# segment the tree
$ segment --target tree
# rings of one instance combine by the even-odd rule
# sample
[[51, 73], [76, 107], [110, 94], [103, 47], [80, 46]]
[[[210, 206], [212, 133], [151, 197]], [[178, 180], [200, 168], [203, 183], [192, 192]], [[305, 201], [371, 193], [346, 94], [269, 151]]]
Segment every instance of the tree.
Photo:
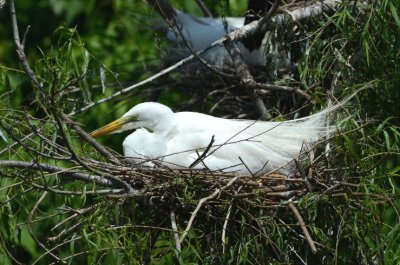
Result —
[[[0, 254], [1, 263], [86, 263], [141, 264], [190, 263], [215, 264], [314, 263], [397, 264], [400, 256], [399, 249], [399, 161], [398, 91], [400, 66], [398, 61], [400, 32], [399, 1], [358, 2], [336, 1], [289, 1], [271, 6], [258, 21], [236, 30], [221, 39], [232, 58], [232, 67], [223, 70], [205, 63], [192, 53], [180, 62], [163, 60], [170, 55], [163, 37], [143, 25], [150, 22], [151, 6], [133, 1], [39, 1], [31, 2], [10, 0], [0, 9], [3, 61], [0, 67], [0, 140], [1, 203]], [[190, 109], [232, 118], [250, 118], [289, 119], [296, 115], [304, 116], [333, 101], [345, 98], [355, 92], [359, 92], [343, 112], [348, 114], [336, 136], [329, 140], [329, 152], [325, 153], [326, 142], [306, 151], [308, 163], [299, 162], [296, 177], [271, 174], [256, 178], [204, 171], [173, 171], [161, 166], [156, 168], [133, 167], [119, 155], [122, 137], [108, 137], [99, 144], [85, 133], [122, 114], [137, 102], [156, 99], [178, 109]], [[272, 35], [265, 67], [251, 67], [244, 62], [231, 39], [248, 40], [260, 33]], [[237, 14], [246, 8], [233, 1], [209, 4], [208, 14]], [[289, 54], [294, 66], [279, 72], [272, 54]], [[172, 6], [196, 10], [196, 3], [175, 1]], [[167, 24], [179, 32], [179, 25], [167, 18]], [[153, 3], [169, 3], [164, 1], [147, 1]]]

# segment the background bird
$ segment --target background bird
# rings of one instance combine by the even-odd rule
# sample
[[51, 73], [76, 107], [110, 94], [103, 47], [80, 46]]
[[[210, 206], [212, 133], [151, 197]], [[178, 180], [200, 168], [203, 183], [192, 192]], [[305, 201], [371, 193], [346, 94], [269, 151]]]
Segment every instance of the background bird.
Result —
[[[180, 45], [179, 54], [184, 55], [189, 54], [189, 49], [188, 51], [183, 42], [183, 38], [187, 41], [194, 51], [199, 51], [207, 48], [210, 44], [226, 35], [236, 29], [240, 28], [244, 25], [245, 17], [239, 17], [214, 18], [206, 17], [197, 17], [180, 11], [176, 11], [175, 19], [179, 28], [173, 27], [167, 32], [166, 37], [172, 42]], [[219, 67], [223, 67], [223, 65], [232, 61], [230, 54], [222, 45], [217, 45], [217, 46], [204, 53], [201, 57], [209, 63]], [[265, 56], [264, 54], [265, 44], [254, 49], [250, 50], [244, 46], [241, 42], [237, 42], [237, 46], [244, 60], [248, 63], [254, 65], [265, 65]], [[224, 21], [226, 21], [226, 26], [224, 25]], [[176, 48], [174, 52], [178, 52]]]
[[[274, 171], [290, 175], [294, 170], [294, 159], [300, 155], [304, 142], [313, 143], [335, 130], [333, 126], [326, 127], [326, 121], [327, 115], [338, 108], [338, 105], [303, 118], [280, 122], [272, 122], [253, 120], [235, 120], [219, 118], [197, 112], [181, 112], [175, 113], [168, 107], [159, 103], [147, 102], [136, 105], [119, 119], [91, 133], [92, 138], [109, 133], [115, 133], [137, 129], [125, 139], [123, 143], [124, 156], [129, 160], [139, 165], [154, 166], [156, 161], [170, 168], [185, 168], [206, 169], [248, 175], [258, 175]], [[194, 166], [194, 162], [199, 160], [199, 156], [204, 157]], [[201, 154], [206, 150], [206, 154]]]

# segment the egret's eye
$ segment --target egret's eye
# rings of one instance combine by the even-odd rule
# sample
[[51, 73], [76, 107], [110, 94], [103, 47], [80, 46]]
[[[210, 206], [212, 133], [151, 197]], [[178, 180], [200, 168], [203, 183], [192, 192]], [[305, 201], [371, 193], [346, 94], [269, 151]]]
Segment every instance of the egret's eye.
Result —
[[133, 114], [125, 117], [123, 117], [124, 123], [133, 122], [135, 122], [139, 120], [139, 114]]

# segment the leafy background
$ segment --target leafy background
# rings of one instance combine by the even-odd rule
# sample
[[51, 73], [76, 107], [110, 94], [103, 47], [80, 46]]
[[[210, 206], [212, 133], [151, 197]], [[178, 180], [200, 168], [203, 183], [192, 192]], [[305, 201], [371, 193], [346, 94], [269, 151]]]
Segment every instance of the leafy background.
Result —
[[[240, 202], [236, 207], [248, 208], [254, 222], [249, 224], [241, 211], [233, 212], [231, 218], [237, 221], [228, 235], [227, 250], [222, 254], [220, 239], [222, 220], [217, 220], [208, 230], [196, 229], [192, 231], [182, 251], [178, 256], [171, 232], [139, 228], [133, 225], [168, 226], [169, 212], [133, 201], [110, 200], [101, 196], [66, 196], [48, 195], [40, 207], [41, 217], [35, 220], [33, 234], [43, 242], [48, 236], [49, 229], [67, 217], [59, 213], [68, 208], [78, 209], [97, 205], [78, 219], [79, 231], [70, 231], [75, 236], [81, 236], [82, 240], [61, 243], [59, 256], [69, 257], [69, 263], [102, 264], [252, 264], [302, 264], [306, 256], [308, 264], [398, 264], [400, 260], [399, 174], [400, 170], [399, 92], [400, 78], [400, 2], [385, 0], [380, 3], [360, 4], [362, 11], [357, 13], [353, 5], [343, 4], [335, 14], [315, 24], [302, 28], [306, 44], [299, 54], [296, 82], [306, 89], [320, 105], [324, 105], [326, 92], [335, 76], [340, 74], [335, 96], [342, 98], [361, 88], [368, 87], [356, 97], [351, 108], [354, 115], [348, 126], [357, 130], [336, 139], [337, 167], [345, 168], [342, 180], [361, 184], [358, 191], [368, 195], [358, 200], [347, 199], [339, 200], [324, 195], [311, 193], [300, 199], [298, 204], [320, 250], [315, 256], [310, 253], [304, 240], [299, 237], [295, 219], [283, 207], [276, 210], [253, 207], [257, 202]], [[59, 102], [67, 112], [87, 103], [110, 95], [119, 89], [142, 80], [159, 71], [164, 65], [168, 44], [151, 26], [157, 18], [143, 1], [71, 0], [39, 0], [34, 1], [17, 1], [16, 8], [21, 33], [30, 25], [25, 48], [30, 64], [45, 83], [51, 80], [49, 69], [54, 59], [61, 81], [76, 76], [83, 71], [87, 73], [84, 79], [79, 83], [81, 90], [70, 96], [71, 101]], [[26, 222], [33, 206], [42, 194], [29, 190], [29, 184], [19, 185], [18, 172], [1, 168], [0, 264], [13, 264], [12, 255], [27, 265], [38, 259], [40, 264], [49, 264], [53, 260], [48, 255], [41, 259], [44, 249], [30, 236]], [[0, 12], [0, 104], [2, 119], [10, 122], [9, 110], [28, 110], [30, 114], [40, 117], [45, 116], [36, 105], [37, 97], [15, 56], [9, 12], [7, 4]], [[134, 91], [128, 95], [95, 107], [73, 117], [90, 131], [118, 117], [138, 102], [146, 101], [154, 86], [162, 87], [160, 100], [175, 109], [182, 109], [182, 102], [189, 98], [185, 91], [170, 89], [155, 83]], [[214, 14], [239, 16], [246, 10], [245, 1], [204, 1]], [[121, 140], [127, 135], [116, 135], [98, 140], [110, 148], [121, 152]], [[174, 6], [192, 14], [201, 14], [194, 1], [172, 1]], [[21, 158], [29, 159], [26, 154], [1, 153], [0, 159]], [[208, 105], [186, 106], [186, 109], [209, 112]], [[2, 149], [13, 142], [10, 136], [3, 132], [8, 141], [0, 141]], [[383, 201], [376, 200], [367, 194], [380, 194], [388, 199]], [[189, 188], [185, 200], [190, 201], [196, 190]], [[256, 231], [251, 227], [262, 227], [263, 231]], [[186, 220], [183, 215], [179, 223], [184, 224]]]

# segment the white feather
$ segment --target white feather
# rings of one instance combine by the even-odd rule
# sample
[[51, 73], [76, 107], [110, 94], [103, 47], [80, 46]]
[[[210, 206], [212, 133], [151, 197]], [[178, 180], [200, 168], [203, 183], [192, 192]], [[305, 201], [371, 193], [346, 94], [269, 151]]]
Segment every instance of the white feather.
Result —
[[202, 153], [208, 147], [213, 136], [215, 141], [203, 160], [194, 167], [198, 169], [205, 168], [243, 174], [260, 174], [273, 171], [289, 174], [294, 168], [293, 160], [299, 156], [304, 142], [313, 143], [333, 132], [335, 127], [326, 127], [326, 118], [328, 114], [337, 109], [338, 105], [304, 118], [280, 122], [275, 122], [244, 120], [232, 120], [219, 118], [204, 114], [192, 112], [183, 112], [173, 113], [168, 107], [158, 103], [148, 102], [139, 104], [126, 113], [123, 117], [138, 115], [139, 121], [124, 125], [121, 131], [136, 128], [146, 128], [152, 131], [140, 129], [129, 135], [123, 143], [124, 155], [137, 163], [142, 163], [146, 160], [146, 165], [155, 165], [149, 160], [155, 160], [171, 168], [188, 168]]

